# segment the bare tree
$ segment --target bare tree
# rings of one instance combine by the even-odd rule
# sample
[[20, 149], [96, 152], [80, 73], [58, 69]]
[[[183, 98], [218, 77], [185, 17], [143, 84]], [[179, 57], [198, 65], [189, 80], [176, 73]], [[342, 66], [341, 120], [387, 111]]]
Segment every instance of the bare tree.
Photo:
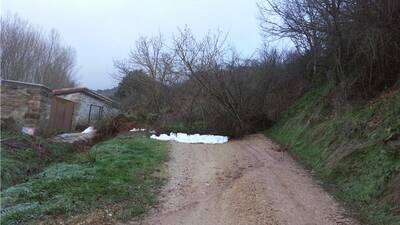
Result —
[[[225, 61], [226, 51], [225, 37], [219, 32], [212, 35], [208, 34], [200, 41], [196, 40], [190, 30], [187, 28], [179, 32], [179, 36], [174, 38], [175, 51], [179, 58], [181, 63], [182, 73], [188, 76], [199, 84], [211, 98], [221, 110], [226, 111], [230, 117], [234, 118], [237, 123], [238, 129], [241, 130], [244, 128], [244, 123], [238, 110], [236, 100], [233, 96], [230, 89], [227, 88], [226, 79], [227, 77], [223, 75], [225, 66], [228, 66]], [[238, 61], [238, 58], [232, 54], [230, 59], [229, 66], [234, 67]]]
[[2, 16], [0, 21], [1, 25], [0, 32], [1, 62], [1, 78], [43, 84], [53, 88], [65, 87], [77, 85], [74, 77], [75, 69], [75, 54], [73, 48], [62, 46], [58, 33], [53, 29], [48, 36], [25, 21], [16, 16], [8, 16]]
[[399, 71], [396, 66], [399, 62], [398, 52], [400, 44], [400, 39], [398, 35], [400, 24], [399, 20], [400, 2], [395, 0], [271, 0], [265, 0], [259, 4], [261, 24], [261, 28], [265, 36], [269, 36], [290, 38], [296, 45], [305, 58], [309, 57], [312, 65], [314, 78], [318, 75], [324, 74], [327, 78], [335, 83], [337, 87], [343, 87], [344, 98], [353, 95], [362, 95], [366, 97], [373, 95], [395, 84], [399, 78]]
[[130, 52], [130, 62], [134, 67], [142, 70], [146, 72], [151, 78], [160, 82], [167, 85], [172, 84], [176, 82], [176, 75], [173, 69], [174, 64], [175, 56], [172, 51], [168, 51], [166, 44], [165, 44], [162, 36], [160, 35], [151, 38], [141, 37], [136, 43], [136, 48]]
[[288, 95], [273, 103], [280, 105], [276, 111], [272, 112], [273, 106], [268, 107], [268, 101], [274, 102], [265, 97], [277, 90], [278, 83], [282, 87], [289, 78], [285, 69], [283, 55], [274, 50], [264, 51], [263, 60], [257, 59], [241, 59], [236, 51], [228, 46], [225, 33], [219, 32], [209, 33], [201, 38], [196, 38], [188, 27], [178, 32], [173, 38], [171, 47], [167, 47], [160, 36], [153, 38], [141, 38], [131, 52], [128, 59], [124, 61], [119, 61], [116, 65], [118, 70], [125, 75], [119, 86], [119, 95], [131, 111], [138, 113], [142, 109], [147, 109], [142, 114], [148, 115], [157, 114], [157, 126], [164, 127], [174, 123], [184, 123], [187, 128], [199, 124], [209, 131], [235, 136], [239, 136], [259, 128], [264, 128], [270, 119], [277, 119], [276, 114], [286, 109], [288, 98], [294, 99], [300, 94]]
[[[123, 77], [127, 75], [137, 76], [131, 80], [139, 84], [144, 87], [146, 87], [147, 98], [147, 108], [150, 107], [154, 113], [159, 114], [163, 109], [166, 103], [169, 87], [177, 82], [177, 75], [174, 70], [175, 56], [173, 51], [169, 51], [161, 35], [159, 35], [151, 38], [140, 37], [136, 44], [135, 48], [131, 50], [128, 59], [116, 62], [115, 64], [120, 73]], [[133, 91], [138, 90], [138, 86], [133, 85]], [[133, 72], [135, 71], [142, 71], [141, 73]]]

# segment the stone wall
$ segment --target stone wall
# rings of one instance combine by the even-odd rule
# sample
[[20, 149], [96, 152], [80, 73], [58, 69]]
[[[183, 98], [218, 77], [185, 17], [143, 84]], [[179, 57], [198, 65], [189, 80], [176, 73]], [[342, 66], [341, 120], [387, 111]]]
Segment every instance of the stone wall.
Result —
[[103, 111], [102, 118], [109, 118], [118, 115], [119, 111], [116, 107], [109, 103], [96, 98], [82, 92], [75, 92], [77, 93], [63, 94], [58, 96], [66, 99], [75, 102], [75, 107], [73, 119], [73, 127], [80, 126], [84, 126], [93, 125], [96, 121], [96, 115], [91, 114], [91, 121], [89, 124], [89, 113], [91, 105], [96, 106], [102, 107]]
[[19, 128], [24, 127], [31, 127], [36, 128], [38, 132], [43, 132], [47, 129], [50, 116], [52, 93], [50, 89], [42, 85], [15, 81], [1, 80], [1, 119], [9, 118], [13, 118]]

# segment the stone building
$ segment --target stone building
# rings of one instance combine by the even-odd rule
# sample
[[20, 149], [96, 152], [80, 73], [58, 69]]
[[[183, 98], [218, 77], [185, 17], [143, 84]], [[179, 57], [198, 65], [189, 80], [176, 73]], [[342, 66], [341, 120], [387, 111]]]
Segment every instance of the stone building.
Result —
[[28, 128], [40, 133], [46, 133], [65, 132], [74, 130], [78, 127], [82, 127], [92, 125], [100, 119], [114, 116], [118, 114], [119, 110], [117, 105], [114, 101], [87, 88], [69, 88], [52, 90], [43, 85], [9, 80], [1, 80], [1, 113], [0, 115], [2, 120], [7, 119], [12, 119], [19, 128]]
[[40, 128], [42, 131], [46, 129], [50, 118], [51, 104], [53, 95], [50, 89], [43, 85], [9, 80], [1, 80], [0, 90], [1, 100], [1, 118], [3, 119], [12, 118], [18, 127], [24, 127]]
[[99, 94], [87, 88], [83, 87], [76, 88], [68, 88], [52, 90], [54, 95], [71, 101], [75, 103], [75, 106], [73, 120], [73, 127], [86, 127], [93, 124], [100, 119], [108, 117], [116, 116], [119, 112], [118, 106], [114, 101], [109, 98]]

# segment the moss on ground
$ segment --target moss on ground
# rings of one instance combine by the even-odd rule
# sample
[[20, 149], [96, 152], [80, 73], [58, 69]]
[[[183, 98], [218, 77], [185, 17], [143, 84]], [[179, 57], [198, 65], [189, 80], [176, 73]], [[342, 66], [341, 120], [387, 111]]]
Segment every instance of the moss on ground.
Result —
[[353, 106], [351, 110], [339, 115], [333, 115], [329, 99], [332, 88], [328, 85], [319, 89], [309, 92], [287, 111], [283, 118], [271, 129], [267, 131], [266, 135], [274, 139], [279, 143], [290, 146], [291, 152], [297, 157], [309, 168], [315, 171], [317, 176], [321, 179], [326, 187], [333, 191], [336, 197], [348, 205], [363, 224], [396, 225], [400, 224], [400, 203], [390, 199], [391, 192], [400, 190], [392, 190], [388, 188], [392, 180], [400, 174], [400, 149], [390, 144], [391, 140], [400, 134], [400, 92], [380, 97], [362, 106]]

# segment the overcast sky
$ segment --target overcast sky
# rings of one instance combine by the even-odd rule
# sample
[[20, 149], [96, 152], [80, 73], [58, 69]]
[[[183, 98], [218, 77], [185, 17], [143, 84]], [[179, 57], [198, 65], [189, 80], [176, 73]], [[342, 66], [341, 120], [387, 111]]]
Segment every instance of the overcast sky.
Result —
[[122, 59], [126, 57], [140, 35], [151, 36], [160, 32], [169, 37], [180, 27], [189, 26], [195, 34], [200, 36], [210, 30], [220, 29], [221, 31], [229, 33], [229, 42], [245, 56], [250, 55], [261, 45], [261, 38], [258, 27], [256, 0], [1, 0], [1, 13], [16, 13], [21, 17], [42, 28], [47, 31], [54, 28], [59, 32], [64, 42], [76, 50], [78, 67], [77, 76], [81, 84], [93, 89], [104, 89], [116, 86], [117, 82], [110, 77], [110, 73], [114, 73], [113, 60]]

